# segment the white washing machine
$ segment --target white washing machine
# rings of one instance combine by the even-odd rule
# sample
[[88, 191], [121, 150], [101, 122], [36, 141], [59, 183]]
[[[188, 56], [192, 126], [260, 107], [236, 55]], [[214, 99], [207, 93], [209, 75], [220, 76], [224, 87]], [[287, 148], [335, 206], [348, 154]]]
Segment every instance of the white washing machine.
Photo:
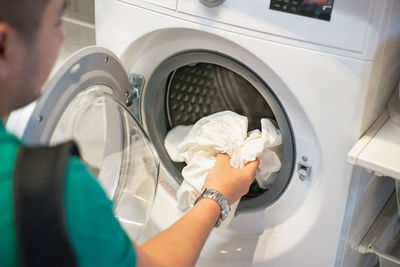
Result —
[[[282, 168], [274, 185], [269, 190], [262, 190], [254, 185], [243, 199], [233, 220], [227, 228], [213, 231], [200, 256], [197, 266], [339, 266], [342, 261], [338, 253], [351, 179], [352, 167], [346, 163], [346, 155], [354, 143], [383, 110], [386, 102], [398, 80], [400, 69], [400, 0], [335, 0], [324, 5], [300, 7], [301, 1], [284, 0], [224, 1], [174, 0], [98, 0], [96, 4], [96, 37], [98, 46], [76, 53], [50, 82], [27, 125], [21, 132], [23, 139], [31, 143], [46, 143], [59, 141], [71, 136], [76, 137], [84, 148], [84, 158], [101, 177], [111, 197], [120, 200], [119, 185], [132, 181], [124, 170], [147, 164], [151, 171], [142, 168], [136, 172], [132, 194], [137, 201], [126, 200], [116, 211], [129, 234], [141, 242], [169, 226], [179, 217], [175, 193], [181, 181], [181, 166], [171, 162], [162, 143], [166, 134], [173, 126], [192, 123], [203, 116], [225, 109], [232, 109], [249, 117], [251, 127], [256, 127], [260, 117], [268, 117], [275, 120], [283, 135]], [[149, 222], [149, 207], [153, 200], [158, 156], [161, 166], [157, 192]], [[138, 219], [128, 211], [136, 208], [142, 213]], [[139, 124], [143, 127], [151, 142], [147, 142]], [[140, 140], [138, 148], [132, 148], [133, 140]], [[73, 120], [83, 114], [80, 126]], [[149, 179], [138, 179], [143, 172]], [[100, 158], [95, 150], [100, 147]]]

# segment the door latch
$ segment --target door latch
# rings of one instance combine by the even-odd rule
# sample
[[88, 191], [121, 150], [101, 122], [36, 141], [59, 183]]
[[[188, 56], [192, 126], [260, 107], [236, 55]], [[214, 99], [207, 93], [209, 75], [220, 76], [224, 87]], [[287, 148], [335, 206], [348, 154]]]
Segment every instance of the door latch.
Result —
[[311, 165], [302, 161], [303, 162], [299, 162], [297, 168], [297, 172], [299, 176], [300, 180], [304, 181], [305, 179], [310, 177], [311, 173], [312, 167]]
[[141, 121], [140, 108], [141, 110], [140, 104], [141, 94], [144, 87], [145, 81], [145, 80], [144, 76], [139, 74], [133, 73], [132, 72], [129, 76], [129, 80], [131, 88], [130, 89], [131, 92], [126, 94], [128, 98], [126, 101], [126, 105], [129, 107], [133, 105], [134, 115], [139, 121]]

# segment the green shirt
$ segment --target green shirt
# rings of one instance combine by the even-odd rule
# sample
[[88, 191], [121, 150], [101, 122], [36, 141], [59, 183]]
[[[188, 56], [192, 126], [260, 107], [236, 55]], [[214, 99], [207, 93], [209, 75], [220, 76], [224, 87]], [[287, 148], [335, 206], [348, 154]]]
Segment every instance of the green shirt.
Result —
[[[112, 213], [111, 201], [107, 198], [101, 187], [78, 159], [71, 157], [68, 161], [64, 189], [64, 196], [66, 224], [69, 239], [80, 266], [134, 266], [136, 260], [132, 243], [122, 229]], [[12, 176], [15, 156], [21, 143], [16, 137], [6, 132], [3, 124], [0, 119], [0, 243], [0, 266], [17, 266], [15, 229], [12, 198]]]

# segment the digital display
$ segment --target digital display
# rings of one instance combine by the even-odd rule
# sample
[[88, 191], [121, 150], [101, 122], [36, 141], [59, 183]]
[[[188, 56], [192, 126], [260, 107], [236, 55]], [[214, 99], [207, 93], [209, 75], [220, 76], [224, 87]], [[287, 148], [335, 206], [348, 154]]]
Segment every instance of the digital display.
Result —
[[323, 20], [330, 21], [333, 5], [334, 0], [271, 0], [270, 9], [276, 10], [289, 13], [310, 17]]

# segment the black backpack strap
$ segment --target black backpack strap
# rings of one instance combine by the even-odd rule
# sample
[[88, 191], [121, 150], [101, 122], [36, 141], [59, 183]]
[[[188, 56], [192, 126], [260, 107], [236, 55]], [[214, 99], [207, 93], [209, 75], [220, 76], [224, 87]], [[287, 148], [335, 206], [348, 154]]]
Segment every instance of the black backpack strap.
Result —
[[64, 207], [64, 179], [68, 156], [73, 152], [78, 152], [76, 145], [72, 142], [62, 144], [52, 147], [30, 147], [22, 146], [19, 151], [16, 160], [13, 181], [15, 223], [16, 227], [17, 253], [18, 261], [19, 266], [77, 266], [77, 262], [68, 238], [66, 229]]

